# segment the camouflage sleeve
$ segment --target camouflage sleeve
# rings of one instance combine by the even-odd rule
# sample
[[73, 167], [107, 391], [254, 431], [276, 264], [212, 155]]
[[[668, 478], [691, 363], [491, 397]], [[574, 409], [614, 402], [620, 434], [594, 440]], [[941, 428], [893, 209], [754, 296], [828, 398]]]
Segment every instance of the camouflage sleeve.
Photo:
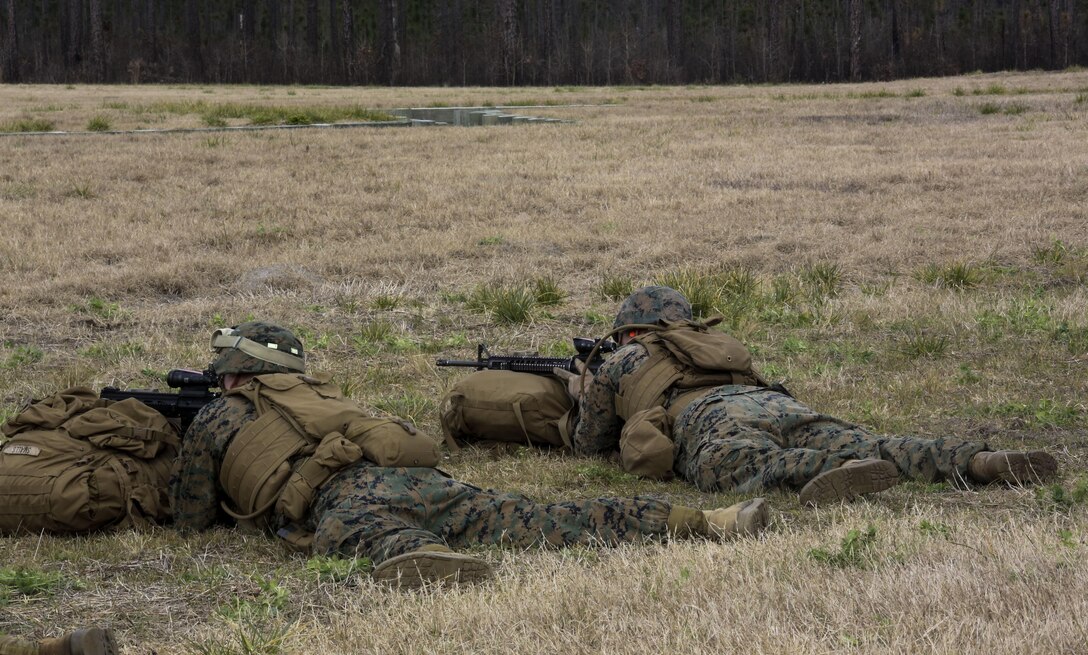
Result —
[[581, 400], [576, 424], [571, 437], [574, 452], [582, 455], [605, 454], [619, 449], [619, 439], [622, 423], [615, 410], [615, 397], [620, 391], [622, 377], [634, 371], [649, 355], [641, 345], [631, 344], [618, 350], [602, 364], [591, 381], [587, 383], [584, 395]]
[[202, 530], [208, 528], [219, 521], [222, 492], [219, 483], [220, 464], [230, 442], [242, 426], [255, 418], [255, 413], [251, 404], [241, 397], [219, 398], [206, 405], [194, 419], [186, 433], [170, 482], [170, 492], [175, 526], [182, 530]]

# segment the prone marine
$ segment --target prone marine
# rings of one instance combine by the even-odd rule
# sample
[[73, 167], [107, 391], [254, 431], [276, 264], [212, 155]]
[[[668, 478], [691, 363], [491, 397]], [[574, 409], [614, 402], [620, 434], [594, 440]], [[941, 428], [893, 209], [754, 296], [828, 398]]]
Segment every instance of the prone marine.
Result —
[[[986, 443], [948, 438], [927, 439], [915, 437], [877, 435], [860, 426], [813, 410], [790, 395], [781, 385], [770, 385], [753, 369], [749, 352], [738, 340], [693, 319], [691, 304], [681, 293], [669, 287], [649, 286], [636, 291], [622, 302], [613, 325], [621, 346], [588, 380], [558, 369], [579, 409], [570, 433], [574, 452], [585, 455], [605, 455], [619, 451], [627, 467], [648, 467], [659, 477], [675, 474], [703, 491], [751, 493], [779, 489], [799, 489], [801, 504], [808, 506], [851, 500], [858, 496], [888, 489], [904, 478], [926, 481], [947, 479], [985, 484], [1000, 482], [1027, 484], [1049, 478], [1057, 472], [1057, 461], [1044, 451], [992, 451]], [[645, 461], [647, 434], [658, 437], [657, 461]]]

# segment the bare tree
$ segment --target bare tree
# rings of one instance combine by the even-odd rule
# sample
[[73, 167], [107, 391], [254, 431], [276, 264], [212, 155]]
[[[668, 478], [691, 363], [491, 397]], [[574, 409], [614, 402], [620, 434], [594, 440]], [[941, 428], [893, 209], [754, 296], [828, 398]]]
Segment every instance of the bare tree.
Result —
[[101, 0], [89, 0], [89, 13], [91, 44], [90, 68], [92, 81], [99, 82], [103, 81], [105, 77], [105, 58], [103, 32]]
[[505, 84], [515, 84], [517, 79], [518, 39], [517, 8], [514, 0], [497, 0], [498, 8], [499, 29], [501, 34], [504, 75]]
[[[342, 18], [338, 0], [328, 0], [328, 29], [329, 77], [342, 81], [345, 69], [343, 52], [341, 48], [342, 26], [341, 22]], [[346, 5], [351, 0], [345, 0]]]
[[858, 82], [861, 78], [861, 45], [862, 35], [861, 30], [862, 0], [848, 0], [849, 4], [848, 12], [850, 41], [850, 79]]
[[186, 32], [190, 63], [193, 77], [198, 80], [204, 79], [204, 65], [201, 40], [200, 0], [186, 0], [185, 8], [186, 16]]
[[6, 23], [6, 32], [0, 52], [0, 58], [2, 58], [2, 67], [0, 67], [0, 80], [7, 82], [14, 82], [19, 81], [18, 50], [17, 32], [16, 25], [15, 0], [8, 0], [5, 13]]
[[379, 9], [381, 53], [380, 62], [384, 81], [389, 84], [397, 83], [401, 70], [401, 50], [399, 38], [399, 8], [397, 0], [380, 0]]
[[769, 58], [769, 70], [771, 81], [781, 81], [785, 79], [785, 11], [783, 5], [786, 0], [774, 0], [768, 3], [768, 24], [767, 37]]
[[678, 72], [683, 66], [683, 38], [682, 3], [670, 1], [666, 3], [666, 33], [668, 53], [668, 59], [672, 67]]
[[319, 11], [318, 0], [306, 0], [306, 55], [307, 61], [315, 65], [310, 69], [312, 74], [321, 72], [317, 65], [320, 58], [320, 52]]
[[342, 11], [341, 20], [341, 32], [343, 48], [343, 62], [345, 81], [350, 84], [356, 80], [356, 43], [355, 36], [354, 15], [351, 3], [346, 1], [341, 6]]

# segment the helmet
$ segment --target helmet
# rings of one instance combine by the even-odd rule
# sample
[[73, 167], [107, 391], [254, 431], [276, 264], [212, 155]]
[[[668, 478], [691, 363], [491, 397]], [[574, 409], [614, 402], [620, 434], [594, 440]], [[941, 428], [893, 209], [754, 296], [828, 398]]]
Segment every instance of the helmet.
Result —
[[220, 376], [230, 373], [278, 373], [305, 372], [305, 358], [302, 344], [291, 331], [271, 323], [259, 321], [251, 321], [229, 328], [217, 330], [212, 334], [211, 347], [219, 354], [210, 367]]
[[662, 319], [671, 321], [684, 320], [691, 320], [693, 317], [691, 305], [681, 293], [669, 287], [659, 286], [648, 286], [635, 291], [624, 300], [617, 314], [613, 328], [631, 324], [653, 324]]

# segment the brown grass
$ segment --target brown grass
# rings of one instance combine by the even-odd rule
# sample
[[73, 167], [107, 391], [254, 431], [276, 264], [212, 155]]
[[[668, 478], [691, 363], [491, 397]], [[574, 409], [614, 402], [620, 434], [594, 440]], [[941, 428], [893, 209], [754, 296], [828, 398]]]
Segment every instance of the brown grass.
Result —
[[[207, 363], [207, 332], [256, 315], [302, 331], [315, 368], [330, 370], [358, 400], [410, 417], [437, 434], [437, 401], [459, 373], [433, 367], [435, 356], [470, 357], [478, 340], [501, 350], [557, 349], [573, 335], [602, 333], [616, 304], [602, 295], [602, 279], [645, 283], [684, 270], [697, 280], [738, 267], [756, 277], [757, 289], [744, 305], [722, 299], [732, 330], [755, 349], [758, 364], [812, 405], [884, 430], [985, 439], [1000, 447], [1046, 447], [1057, 455], [1065, 473], [1055, 488], [962, 490], [913, 482], [848, 508], [801, 513], [793, 496], [772, 494], [777, 527], [765, 537], [729, 545], [694, 543], [540, 553], [482, 550], [501, 569], [498, 581], [483, 588], [402, 594], [376, 588], [362, 576], [326, 581], [272, 541], [222, 530], [185, 539], [166, 530], [77, 538], [0, 538], [0, 565], [62, 573], [68, 583], [52, 595], [13, 598], [0, 607], [0, 630], [34, 638], [100, 620], [115, 625], [128, 653], [329, 652], [1077, 652], [1084, 649], [1086, 516], [1083, 494], [1087, 436], [1088, 110], [1075, 100], [1088, 86], [1088, 74], [979, 75], [870, 85], [541, 89], [353, 89], [250, 87], [0, 86], [0, 125], [41, 118], [66, 131], [100, 115], [115, 129], [200, 126], [199, 115], [132, 110], [194, 101], [308, 107], [617, 102], [616, 106], [518, 111], [576, 120], [573, 125], [160, 135], [0, 137], [0, 416], [12, 413], [22, 399], [74, 384], [150, 386], [157, 371]], [[541, 500], [613, 493], [654, 493], [702, 507], [736, 499], [632, 478], [603, 463], [524, 452], [508, 456], [469, 452], [444, 467], [467, 482], [519, 491]], [[569, 295], [560, 305], [535, 307], [525, 323], [504, 324], [466, 303], [480, 285], [531, 285], [548, 278]], [[838, 551], [843, 537], [872, 524], [876, 540], [843, 569], [819, 561], [810, 550]], [[818, 292], [812, 271], [835, 265], [840, 276], [835, 294]], [[982, 114], [983, 102], [1023, 106], [1022, 112]], [[949, 285], [960, 265], [976, 271], [969, 286]], [[997, 84], [1016, 96], [973, 95]]]

